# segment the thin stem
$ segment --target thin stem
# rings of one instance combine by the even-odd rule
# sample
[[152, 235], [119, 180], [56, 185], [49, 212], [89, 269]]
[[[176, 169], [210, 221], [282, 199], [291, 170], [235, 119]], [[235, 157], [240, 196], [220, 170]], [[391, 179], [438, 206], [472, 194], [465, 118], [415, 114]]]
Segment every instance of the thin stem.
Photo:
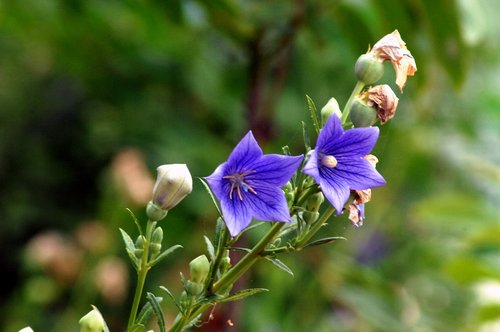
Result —
[[318, 220], [312, 227], [302, 238], [298, 240], [295, 246], [298, 250], [302, 248], [319, 230], [323, 225], [330, 217], [334, 212], [336, 210], [330, 204], [327, 209]]
[[265, 249], [268, 244], [272, 242], [272, 241], [276, 235], [285, 224], [281, 222], [276, 222], [268, 232], [255, 246], [251, 251], [247, 254], [235, 265], [225, 274], [213, 285], [213, 292], [215, 293], [219, 290], [224, 289], [232, 284], [255, 263], [258, 259], [260, 255]]
[[213, 294], [213, 281], [214, 281], [222, 259], [226, 250], [227, 243], [228, 237], [228, 233], [227, 228], [224, 228], [217, 244], [217, 249], [214, 261], [211, 267], [210, 273], [206, 283], [205, 284], [205, 289], [211, 294]]
[[341, 120], [344, 125], [348, 120], [348, 117], [350, 110], [351, 105], [355, 97], [361, 92], [365, 85], [362, 81], [358, 81], [355, 86], [343, 110]]
[[130, 331], [134, 325], [139, 305], [142, 295], [142, 293], [146, 278], [148, 272], [151, 267], [149, 263], [149, 246], [151, 241], [151, 237], [156, 224], [156, 222], [148, 220], [146, 229], [146, 233], [144, 243], [143, 254], [141, 259], [141, 263], [139, 267], [138, 274], [138, 279], [131, 311], [129, 318], [127, 331]]

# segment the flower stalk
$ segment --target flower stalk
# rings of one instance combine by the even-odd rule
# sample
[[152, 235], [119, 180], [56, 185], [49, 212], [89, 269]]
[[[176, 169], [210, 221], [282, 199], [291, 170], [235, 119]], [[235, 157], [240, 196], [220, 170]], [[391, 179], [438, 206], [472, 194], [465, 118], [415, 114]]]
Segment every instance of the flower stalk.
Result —
[[151, 267], [149, 260], [149, 249], [153, 232], [157, 222], [148, 220], [147, 224], [145, 237], [144, 242], [143, 253], [137, 273], [138, 277], [132, 306], [129, 318], [127, 330], [131, 330], [135, 323], [136, 317], [138, 310], [147, 274]]

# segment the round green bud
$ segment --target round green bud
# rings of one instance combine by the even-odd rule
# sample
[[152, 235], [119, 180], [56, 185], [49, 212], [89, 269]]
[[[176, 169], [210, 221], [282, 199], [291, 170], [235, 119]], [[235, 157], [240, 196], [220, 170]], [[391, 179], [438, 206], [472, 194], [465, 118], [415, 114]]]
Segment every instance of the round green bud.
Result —
[[376, 122], [377, 118], [377, 111], [375, 107], [368, 105], [359, 99], [355, 99], [351, 105], [349, 116], [351, 121], [355, 127], [367, 127], [372, 126]]
[[370, 84], [374, 83], [380, 79], [383, 75], [384, 71], [384, 64], [371, 53], [367, 53], [361, 55], [358, 59], [355, 65], [355, 73], [358, 80], [366, 84]]
[[165, 218], [168, 212], [168, 210], [163, 210], [162, 208], [151, 201], [147, 204], [146, 211], [146, 213], [148, 217], [151, 221], [157, 221], [161, 220]]
[[141, 259], [143, 255], [144, 249], [144, 237], [141, 235], [136, 239], [135, 244], [134, 254], [136, 258]]
[[205, 255], [201, 255], [189, 262], [190, 274], [190, 280], [196, 283], [203, 283], [209, 272], [210, 267], [210, 263]]
[[302, 216], [304, 220], [307, 224], [311, 224], [315, 222], [319, 217], [319, 212], [316, 212], [304, 211], [302, 215]]
[[336, 99], [332, 97], [327, 103], [321, 110], [320, 115], [321, 113], [321, 119], [322, 125], [326, 124], [327, 121], [330, 116], [334, 114], [340, 118], [342, 117], [342, 113], [340, 109], [339, 105]]
[[313, 212], [318, 212], [321, 205], [324, 201], [324, 196], [322, 192], [318, 192], [310, 196], [307, 201], [307, 210]]
[[161, 227], [157, 227], [153, 232], [151, 240], [152, 243], [156, 243], [161, 245], [163, 238], [163, 231]]

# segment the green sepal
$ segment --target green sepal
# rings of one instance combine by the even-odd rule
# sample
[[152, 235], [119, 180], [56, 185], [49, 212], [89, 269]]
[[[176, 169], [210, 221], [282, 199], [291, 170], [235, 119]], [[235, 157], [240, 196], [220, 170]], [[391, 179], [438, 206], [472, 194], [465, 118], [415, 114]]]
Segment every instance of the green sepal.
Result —
[[131, 238], [130, 237], [123, 229], [119, 228], [121, 234], [124, 242], [126, 251], [130, 259], [135, 270], [138, 270], [140, 264], [135, 254], [135, 245]]
[[207, 251], [211, 260], [214, 260], [215, 258], [215, 249], [210, 239], [206, 236], [204, 236], [204, 239], [207, 246]]
[[170, 247], [164, 251], [150, 263], [152, 267], [158, 263], [160, 261], [169, 255], [176, 250], [180, 248], [184, 248], [180, 245], [175, 245], [171, 247]]
[[199, 179], [209, 194], [210, 197], [220, 217], [223, 218], [222, 213], [220, 209], [216, 199], [212, 191], [206, 182], [203, 178], [199, 178]]
[[157, 322], [160, 329], [160, 332], [166, 332], [165, 327], [165, 321], [160, 303], [162, 299], [161, 297], [155, 297], [153, 293], [147, 292], [146, 297], [148, 301], [148, 302], [151, 306], [153, 311], [157, 318]]
[[313, 124], [314, 127], [317, 134], [318, 134], [321, 128], [318, 114], [316, 107], [312, 99], [307, 95], [306, 96], [307, 103], [308, 105], [308, 109], [310, 113]]
[[346, 238], [342, 237], [328, 237], [322, 239], [316, 240], [305, 245], [303, 248], [307, 248], [309, 247], [316, 246], [333, 243], [334, 242], [338, 240], [346, 240]]
[[293, 271], [286, 265], [281, 261], [278, 258], [268, 256], [264, 258], [268, 260], [274, 265], [280, 269], [293, 276], [294, 276]]
[[[140, 325], [144, 326], [147, 325], [151, 318], [154, 313], [152, 306], [150, 302], [146, 302], [145, 304], [138, 315], [136, 321], [136, 325]], [[157, 297], [158, 302], [159, 301], [160, 302], [164, 299], [161, 297]]]

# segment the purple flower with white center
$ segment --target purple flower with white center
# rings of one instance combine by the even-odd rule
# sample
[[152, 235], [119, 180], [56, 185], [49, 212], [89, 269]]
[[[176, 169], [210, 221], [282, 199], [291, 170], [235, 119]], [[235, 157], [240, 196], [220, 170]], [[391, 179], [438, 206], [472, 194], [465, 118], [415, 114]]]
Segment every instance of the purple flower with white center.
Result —
[[231, 236], [236, 236], [251, 223], [252, 218], [273, 222], [290, 222], [290, 215], [286, 199], [283, 192], [280, 188], [292, 177], [302, 160], [303, 156], [288, 156], [273, 154], [263, 154], [263, 153], [250, 130], [237, 145], [231, 153], [227, 161], [218, 166], [212, 174], [205, 178], [220, 203], [223, 216]]
[[378, 127], [355, 128], [344, 131], [340, 119], [336, 116], [331, 116], [320, 132], [317, 141], [316, 147], [313, 151], [303, 170], [304, 173], [313, 177], [320, 186], [325, 196], [337, 211], [337, 215], [341, 212], [350, 195], [350, 190], [363, 190], [384, 185], [386, 181], [377, 171], [373, 165], [363, 157], [370, 153], [378, 139], [379, 131]]

